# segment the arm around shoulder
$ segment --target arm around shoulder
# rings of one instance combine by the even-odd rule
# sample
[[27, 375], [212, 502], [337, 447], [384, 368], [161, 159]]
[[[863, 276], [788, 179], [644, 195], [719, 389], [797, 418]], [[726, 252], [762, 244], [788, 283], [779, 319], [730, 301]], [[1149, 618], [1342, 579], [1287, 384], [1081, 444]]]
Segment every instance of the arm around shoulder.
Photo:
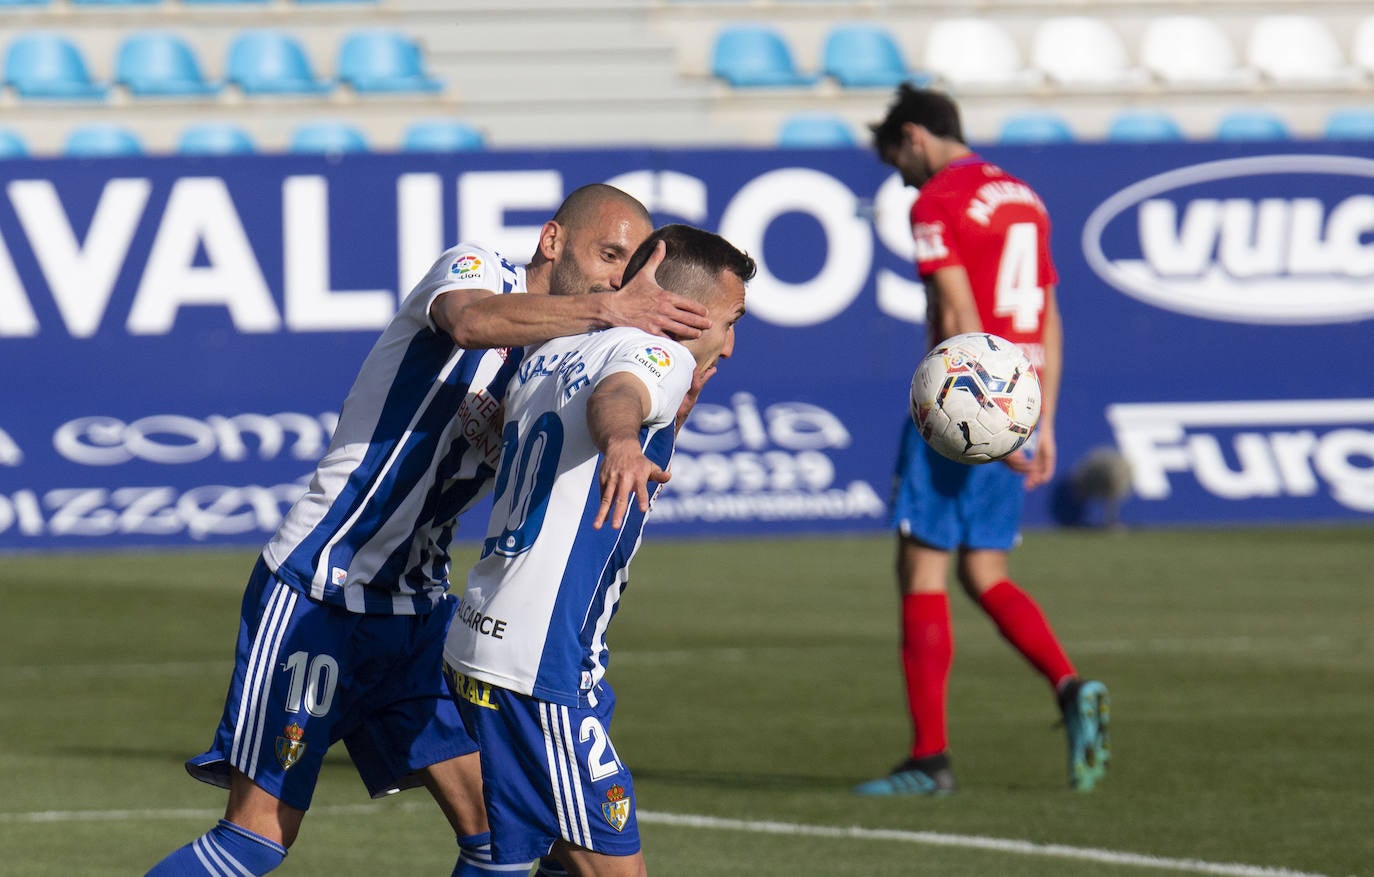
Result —
[[555, 338], [608, 327], [605, 294], [571, 295], [552, 295], [529, 293], [498, 294], [485, 289], [455, 289], [440, 294], [431, 305], [430, 314], [436, 326], [451, 337], [458, 346], [469, 349], [517, 347], [540, 343]]

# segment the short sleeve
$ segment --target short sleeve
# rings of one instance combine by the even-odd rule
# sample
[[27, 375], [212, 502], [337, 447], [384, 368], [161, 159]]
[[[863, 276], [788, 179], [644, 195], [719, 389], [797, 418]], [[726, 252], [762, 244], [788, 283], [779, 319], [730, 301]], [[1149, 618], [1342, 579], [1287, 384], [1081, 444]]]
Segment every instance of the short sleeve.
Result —
[[916, 271], [922, 277], [927, 277], [943, 267], [964, 265], [956, 245], [955, 226], [944, 199], [928, 196], [917, 198], [911, 210], [911, 221], [916, 250]]
[[613, 374], [623, 372], [633, 374], [641, 380], [649, 390], [651, 397], [651, 410], [644, 424], [659, 427], [672, 423], [690, 386], [696, 363], [690, 352], [678, 343], [630, 329], [631, 335], [619, 344], [597, 378], [598, 382]]
[[501, 255], [477, 243], [461, 243], [442, 254], [431, 267], [422, 281], [411, 292], [407, 300], [421, 306], [431, 327], [437, 329], [429, 315], [435, 299], [442, 294], [454, 290], [465, 289], [486, 290], [496, 293], [515, 291]]

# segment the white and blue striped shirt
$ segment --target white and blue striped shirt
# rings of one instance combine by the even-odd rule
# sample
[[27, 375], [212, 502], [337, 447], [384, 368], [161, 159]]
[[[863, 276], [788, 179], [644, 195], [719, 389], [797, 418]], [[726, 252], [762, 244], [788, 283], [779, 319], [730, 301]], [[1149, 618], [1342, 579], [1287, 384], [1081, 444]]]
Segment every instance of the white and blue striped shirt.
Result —
[[445, 252], [403, 302], [366, 359], [344, 403], [333, 438], [303, 497], [295, 504], [262, 552], [268, 565], [285, 583], [313, 599], [364, 614], [413, 614], [426, 612], [436, 606], [448, 588], [449, 548], [458, 516], [488, 491], [499, 456], [499, 409], [509, 378], [520, 361], [522, 349], [464, 350], [430, 320], [430, 306], [441, 293], [457, 289], [485, 289], [501, 293], [526, 292], [526, 272], [483, 246], [463, 243]]
[[598, 381], [620, 371], [636, 375], [650, 390], [653, 407], [640, 432], [644, 454], [666, 470], [674, 447], [674, 418], [689, 387], [696, 361], [678, 343], [626, 327], [552, 340], [528, 351], [507, 393], [501, 465], [483, 555], [469, 575], [466, 591], [449, 629], [444, 660], [464, 675], [507, 689], [568, 706], [595, 705], [594, 690], [605, 673], [609, 655], [604, 635], [628, 581], [628, 565], [640, 542], [645, 517], [633, 501], [620, 529], [590, 527], [600, 504], [598, 473], [601, 459], [587, 424], [587, 401]]

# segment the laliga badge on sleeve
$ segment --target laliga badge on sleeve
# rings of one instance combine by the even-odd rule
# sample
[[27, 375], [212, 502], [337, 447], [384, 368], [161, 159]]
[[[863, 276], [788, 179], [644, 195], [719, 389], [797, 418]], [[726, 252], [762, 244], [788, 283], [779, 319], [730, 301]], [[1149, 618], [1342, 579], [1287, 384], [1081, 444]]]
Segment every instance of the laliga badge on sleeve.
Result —
[[634, 360], [643, 367], [661, 381], [671, 369], [673, 364], [670, 354], [663, 348], [655, 345], [644, 348], [634, 354]]
[[482, 273], [482, 260], [474, 254], [468, 253], [460, 256], [450, 266], [451, 279], [460, 280], [469, 280], [481, 278]]

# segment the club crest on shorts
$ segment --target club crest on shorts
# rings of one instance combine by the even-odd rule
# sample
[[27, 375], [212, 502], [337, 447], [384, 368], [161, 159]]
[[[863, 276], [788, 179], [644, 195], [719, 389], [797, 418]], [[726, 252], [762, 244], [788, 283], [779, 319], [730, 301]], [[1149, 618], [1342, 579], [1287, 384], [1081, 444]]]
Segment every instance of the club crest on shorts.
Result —
[[627, 797], [623, 787], [617, 784], [611, 786], [606, 793], [607, 801], [601, 805], [604, 817], [615, 831], [622, 831], [630, 816], [631, 810], [631, 799]]
[[283, 730], [283, 735], [276, 738], [275, 749], [278, 760], [284, 769], [289, 769], [299, 761], [307, 747], [306, 743], [302, 742], [304, 731], [302, 727], [293, 721]]

